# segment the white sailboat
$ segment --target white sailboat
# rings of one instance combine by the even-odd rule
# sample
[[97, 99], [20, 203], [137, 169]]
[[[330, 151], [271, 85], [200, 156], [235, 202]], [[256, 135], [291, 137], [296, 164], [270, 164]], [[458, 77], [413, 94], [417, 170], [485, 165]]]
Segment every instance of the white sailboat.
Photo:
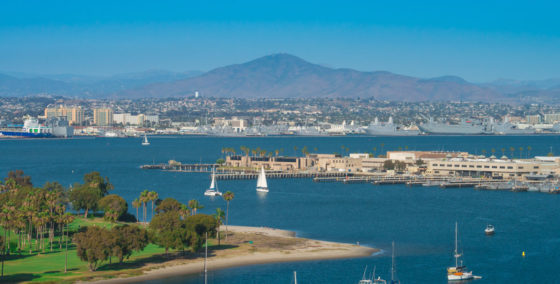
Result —
[[220, 196], [223, 194], [218, 190], [215, 176], [215, 172], [213, 168], [212, 170], [212, 175], [210, 188], [207, 189], [204, 193], [205, 196]]
[[257, 189], [256, 187], [257, 192], [269, 192], [269, 191], [266, 178], [264, 167], [261, 167], [261, 171], [259, 174], [257, 182]]
[[448, 275], [448, 279], [449, 281], [453, 281], [470, 280], [474, 278], [472, 272], [473, 271], [466, 271], [466, 266], [463, 266], [462, 261], [461, 261], [459, 266], [459, 258], [463, 255], [458, 252], [458, 226], [456, 221], [455, 232], [455, 251], [454, 249], [455, 266], [453, 267], [448, 267], [447, 269]]
[[151, 144], [149, 142], [146, 134], [144, 134], [143, 143], [142, 141], [142, 146], [147, 146]]

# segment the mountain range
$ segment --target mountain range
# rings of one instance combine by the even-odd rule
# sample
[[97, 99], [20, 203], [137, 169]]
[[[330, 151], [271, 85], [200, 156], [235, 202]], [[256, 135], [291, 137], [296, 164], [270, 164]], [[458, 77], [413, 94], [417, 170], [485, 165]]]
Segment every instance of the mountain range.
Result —
[[58, 75], [36, 76], [17, 74], [0, 74], [0, 96], [25, 96], [43, 94], [90, 98], [103, 97], [126, 98], [190, 96], [196, 91], [207, 97], [270, 98], [312, 98], [316, 97], [335, 98], [373, 98], [379, 100], [402, 101], [456, 101], [509, 102], [514, 103], [539, 102], [560, 103], [560, 79], [553, 79], [538, 81], [519, 81], [502, 79], [487, 83], [478, 84], [469, 82], [457, 76], [444, 76], [433, 78], [420, 78], [383, 71], [364, 72], [345, 68], [331, 68], [308, 62], [298, 57], [287, 54], [273, 54], [244, 63], [217, 68], [207, 72], [192, 71], [188, 72], [152, 71], [103, 77], [93, 77], [73, 75]]

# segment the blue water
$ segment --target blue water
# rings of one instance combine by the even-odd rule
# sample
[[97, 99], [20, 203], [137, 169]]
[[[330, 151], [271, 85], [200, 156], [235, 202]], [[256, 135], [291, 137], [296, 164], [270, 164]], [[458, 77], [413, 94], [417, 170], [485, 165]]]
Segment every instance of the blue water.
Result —
[[[366, 184], [347, 185], [332, 183], [313, 183], [310, 179], [273, 180], [269, 181], [270, 193], [263, 198], [254, 191], [255, 181], [219, 181], [221, 191], [232, 190], [236, 195], [230, 206], [230, 223], [238, 225], [266, 226], [297, 231], [298, 236], [333, 241], [365, 244], [384, 250], [381, 254], [366, 258], [261, 265], [212, 271], [209, 276], [209, 283], [291, 283], [293, 270], [297, 270], [299, 283], [357, 283], [366, 265], [377, 267], [377, 272], [385, 278], [389, 277], [391, 240], [396, 242], [397, 275], [403, 283], [446, 283], [445, 267], [452, 264], [454, 222], [458, 221], [465, 264], [483, 279], [474, 283], [553, 283], [557, 281], [560, 249], [560, 221], [559, 196], [540, 193], [524, 193], [477, 191], [468, 188], [443, 190], [435, 187], [377, 186]], [[140, 164], [165, 162], [170, 159], [186, 162], [211, 162], [221, 157], [221, 148], [245, 146], [273, 150], [283, 148], [286, 155], [294, 154], [294, 146], [327, 153], [342, 152], [342, 146], [350, 148], [350, 152], [372, 152], [375, 146], [379, 155], [383, 143], [383, 151], [406, 147], [410, 150], [444, 150], [467, 151], [480, 154], [483, 148], [489, 154], [493, 147], [500, 156], [502, 148], [506, 148], [506, 155], [510, 156], [509, 147], [516, 147], [515, 157], [519, 156], [518, 147], [532, 146], [531, 155], [546, 155], [550, 150], [559, 151], [559, 136], [477, 137], [442, 137], [427, 136], [382, 138], [368, 137], [335, 137], [220, 138], [198, 137], [152, 137], [150, 147], [140, 147], [140, 139], [134, 139], [0, 140], [0, 172], [3, 176], [11, 169], [22, 169], [32, 177], [34, 184], [40, 185], [47, 181], [60, 181], [64, 186], [81, 181], [83, 174], [95, 170], [110, 178], [115, 187], [114, 192], [131, 201], [144, 189], [157, 190], [162, 198], [173, 197], [182, 202], [197, 198], [205, 207], [201, 212], [212, 213], [218, 207], [226, 208], [222, 199], [211, 200], [202, 194], [209, 183], [208, 174], [182, 173], [140, 170]], [[149, 283], [203, 283], [202, 274], [160, 280]], [[496, 226], [496, 236], [486, 237], [483, 231], [488, 222]], [[521, 257], [522, 251], [526, 251], [527, 257]]]

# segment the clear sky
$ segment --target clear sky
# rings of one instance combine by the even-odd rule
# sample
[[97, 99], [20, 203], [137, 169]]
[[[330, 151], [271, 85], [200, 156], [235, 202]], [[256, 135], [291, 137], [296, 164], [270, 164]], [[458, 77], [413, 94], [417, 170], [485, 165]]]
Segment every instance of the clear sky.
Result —
[[198, 70], [204, 71], [230, 64], [240, 63], [273, 53], [289, 53], [313, 62], [332, 67], [346, 67], [364, 71], [384, 70], [396, 73], [421, 77], [432, 77], [444, 75], [457, 75], [474, 82], [490, 81], [499, 78], [524, 79], [543, 79], [560, 76], [560, 1], [325, 1], [234, 1], [102, 1], [23, 1], [2, 1], [0, 8], [0, 70], [41, 74], [61, 74], [65, 73], [102, 75], [158, 69], [177, 71]]

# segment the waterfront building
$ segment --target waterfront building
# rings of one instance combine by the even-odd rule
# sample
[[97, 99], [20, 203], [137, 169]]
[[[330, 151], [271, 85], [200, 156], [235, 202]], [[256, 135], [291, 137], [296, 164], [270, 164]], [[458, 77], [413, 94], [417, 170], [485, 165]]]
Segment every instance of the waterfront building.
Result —
[[527, 115], [526, 118], [527, 123], [530, 124], [540, 124], [541, 122], [541, 116], [539, 115]]
[[544, 123], [547, 124], [554, 124], [560, 122], [560, 113], [551, 113], [549, 114], [544, 114]]
[[529, 175], [543, 175], [558, 174], [560, 167], [560, 157], [537, 157], [533, 159], [519, 160], [511, 160], [504, 156], [499, 159], [491, 157], [492, 158], [474, 157], [472, 156], [467, 158], [463, 157], [430, 161], [427, 165], [426, 174], [430, 175], [447, 176], [461, 176], [482, 177], [504, 179], [524, 179]]
[[257, 157], [249, 156], [235, 155], [226, 157], [225, 165], [228, 167], [243, 168], [250, 168], [259, 169], [261, 166], [268, 170], [283, 171], [304, 170], [308, 168], [313, 166], [314, 160], [308, 157]]
[[69, 107], [61, 105], [57, 107], [49, 107], [45, 108], [44, 113], [45, 119], [51, 119], [59, 117], [66, 117], [66, 119], [70, 125], [82, 125], [84, 120], [84, 111], [81, 107], [77, 106]]
[[155, 125], [159, 124], [159, 115], [147, 115], [143, 114], [133, 115], [129, 113], [119, 113], [117, 114], [113, 114], [113, 118], [112, 120], [114, 124], [118, 124], [136, 126], [144, 126], [148, 124]]
[[93, 110], [94, 118], [94, 124], [98, 126], [110, 126], [113, 122], [113, 110], [109, 108], [97, 108]]
[[430, 160], [447, 158], [468, 157], [468, 152], [455, 152], [433, 151], [387, 151], [387, 158], [391, 160], [406, 161], [426, 160]]

